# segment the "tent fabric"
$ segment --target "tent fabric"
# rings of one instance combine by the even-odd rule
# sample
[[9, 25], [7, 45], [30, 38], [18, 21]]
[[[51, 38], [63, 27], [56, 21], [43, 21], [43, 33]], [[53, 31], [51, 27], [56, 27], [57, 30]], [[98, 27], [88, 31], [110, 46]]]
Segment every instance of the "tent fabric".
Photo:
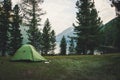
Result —
[[15, 54], [12, 58], [12, 61], [23, 61], [21, 60], [28, 61], [45, 61], [46, 59], [40, 55], [32, 45], [28, 44], [24, 45], [17, 50]]

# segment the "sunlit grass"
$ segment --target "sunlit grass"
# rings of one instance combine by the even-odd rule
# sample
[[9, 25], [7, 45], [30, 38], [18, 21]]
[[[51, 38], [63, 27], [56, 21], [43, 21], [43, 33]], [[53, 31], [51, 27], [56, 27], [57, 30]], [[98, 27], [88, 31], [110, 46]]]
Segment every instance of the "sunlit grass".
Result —
[[50, 62], [51, 63], [46, 64], [43, 62], [11, 62], [9, 61], [11, 57], [0, 57], [0, 80], [120, 80], [120, 54], [112, 54], [110, 55], [99, 55], [101, 56], [95, 55], [97, 56], [87, 55], [88, 56], [83, 55], [63, 56], [45, 56]]

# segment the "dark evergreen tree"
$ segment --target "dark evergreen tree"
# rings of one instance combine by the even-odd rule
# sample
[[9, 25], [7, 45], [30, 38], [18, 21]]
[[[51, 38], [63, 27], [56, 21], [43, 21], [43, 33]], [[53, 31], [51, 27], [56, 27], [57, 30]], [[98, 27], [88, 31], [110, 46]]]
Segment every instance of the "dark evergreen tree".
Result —
[[74, 29], [76, 36], [77, 34], [76, 41], [77, 46], [76, 44], [76, 50], [78, 54], [87, 54], [88, 50], [90, 50], [90, 54], [93, 54], [95, 49], [98, 45], [99, 36], [98, 36], [101, 24], [102, 23], [99, 17], [98, 16], [97, 10], [95, 9], [94, 2], [93, 2], [90, 0], [78, 0], [76, 3], [76, 7], [78, 10], [79, 11], [75, 14], [77, 15], [76, 17], [77, 21], [77, 25], [74, 24], [75, 29]]
[[2, 56], [6, 56], [5, 55], [7, 52], [8, 46], [9, 48], [8, 44], [9, 40], [9, 36], [8, 32], [10, 25], [10, 19], [9, 21], [11, 10], [12, 10], [11, 7], [11, 0], [4, 0], [3, 3], [2, 11], [1, 14], [1, 18], [0, 22], [2, 26], [0, 26], [0, 30], [1, 28], [0, 33], [0, 37], [1, 41], [0, 39], [1, 50]]
[[102, 40], [102, 44], [100, 48], [103, 53], [113, 53], [120, 52], [119, 49], [120, 51], [120, 46], [119, 48], [120, 44], [119, 45], [120, 38], [119, 36], [120, 32], [120, 26], [119, 28], [120, 22], [118, 17], [117, 17], [113, 19], [112, 20], [105, 24], [102, 30], [103, 34], [103, 37], [101, 38]]
[[53, 30], [51, 31], [50, 40], [51, 50], [51, 54], [52, 54], [56, 53], [54, 52], [56, 44], [56, 40], [55, 31]]
[[[119, 36], [120, 32], [120, 0], [109, 0], [112, 2], [111, 6], [113, 7], [114, 6], [116, 11], [116, 15], [117, 17], [115, 21], [113, 22], [115, 22], [114, 27], [116, 28], [115, 32], [112, 32], [117, 34], [114, 36], [115, 38], [113, 42], [114, 46], [115, 47], [119, 50], [117, 51], [120, 52], [120, 42], [119, 44], [120, 38], [120, 34]], [[112, 35], [112, 37], [113, 37], [113, 36]], [[109, 37], [108, 36], [108, 38], [109, 38]]]
[[119, 43], [120, 39], [120, 17], [117, 17], [115, 23], [116, 23], [114, 27], [116, 27], [117, 30], [116, 31], [117, 33], [115, 37], [114, 46], [118, 48], [118, 52], [120, 52], [120, 41]]
[[43, 44], [42, 38], [42, 34], [41, 30], [39, 30], [36, 36], [38, 39], [35, 41], [39, 43], [38, 44], [36, 48], [38, 51], [42, 52], [42, 42]]
[[60, 47], [60, 55], [66, 55], [66, 51], [67, 47], [66, 38], [63, 36], [61, 40]]
[[20, 12], [19, 6], [17, 5], [15, 5], [14, 10], [13, 8], [14, 14], [12, 17], [13, 17], [13, 21], [12, 23], [11, 21], [12, 25], [10, 28], [10, 44], [9, 42], [10, 55], [14, 55], [14, 54], [18, 48], [22, 45], [22, 36], [20, 28], [21, 18], [19, 14]]
[[22, 0], [22, 2], [21, 7], [24, 14], [22, 15], [24, 16], [23, 19], [24, 17], [23, 21], [25, 22], [26, 26], [30, 27], [29, 28], [28, 33], [29, 38], [27, 39], [29, 39], [29, 43], [35, 47], [37, 49], [39, 49], [40, 42], [37, 40], [39, 40], [38, 35], [39, 37], [38, 33], [39, 35], [40, 31], [38, 27], [39, 25], [40, 27], [40, 23], [41, 19], [40, 16], [44, 14], [42, 11], [42, 10], [39, 5], [39, 4], [43, 3], [43, 0]]
[[101, 36], [101, 29], [103, 26], [102, 27], [102, 22], [99, 16], [98, 17], [98, 13], [96, 9], [95, 8], [94, 2], [93, 2], [91, 7], [90, 16], [91, 21], [90, 22], [90, 27], [89, 34], [88, 38], [89, 38], [87, 45], [89, 50], [90, 50], [90, 53], [88, 54], [94, 54], [94, 50], [100, 46], [101, 44], [100, 45], [101, 41], [101, 38], [100, 40]]
[[2, 4], [1, 2], [0, 4], [0, 53], [2, 49], [2, 39], [1, 39], [3, 36], [2, 37], [2, 32], [3, 20], [3, 13], [4, 15]]
[[43, 43], [42, 44], [43, 48], [42, 46], [43, 51], [43, 55], [44, 53], [45, 55], [49, 53], [47, 52], [49, 52], [51, 47], [51, 42], [50, 44], [51, 40], [51, 26], [48, 18], [45, 22], [42, 35], [42, 39]]
[[68, 37], [70, 38], [69, 45], [69, 54], [74, 54], [75, 52], [75, 43], [73, 42], [75, 42], [73, 37]]
[[40, 19], [41, 15], [44, 15], [44, 12], [42, 11], [41, 4], [42, 4], [44, 0], [21, 0], [21, 5], [20, 3], [21, 12], [23, 13], [21, 13], [23, 16], [23, 22], [26, 26], [30, 27], [28, 26], [31, 26], [31, 23], [30, 23], [33, 19], [35, 21], [34, 24], [34, 26], [36, 21], [36, 25], [39, 26], [40, 25], [41, 17]]

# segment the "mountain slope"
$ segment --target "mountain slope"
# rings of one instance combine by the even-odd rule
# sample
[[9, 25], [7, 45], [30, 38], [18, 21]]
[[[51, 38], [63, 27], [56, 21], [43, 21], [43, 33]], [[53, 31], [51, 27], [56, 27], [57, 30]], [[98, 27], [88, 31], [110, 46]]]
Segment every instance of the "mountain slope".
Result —
[[74, 33], [74, 27], [70, 27], [68, 28], [56, 36], [56, 41], [59, 42], [60, 42], [63, 36], [65, 36], [66, 40], [69, 41], [68, 35], [69, 36], [74, 36], [73, 31]]

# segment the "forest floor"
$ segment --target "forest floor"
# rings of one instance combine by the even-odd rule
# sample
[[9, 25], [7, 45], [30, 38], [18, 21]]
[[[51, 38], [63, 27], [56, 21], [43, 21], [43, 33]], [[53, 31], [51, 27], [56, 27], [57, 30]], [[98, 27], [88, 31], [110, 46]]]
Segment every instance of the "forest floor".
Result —
[[62, 56], [45, 56], [45, 58], [49, 60], [49, 63], [39, 62], [10, 62], [11, 57], [0, 57], [0, 80], [120, 80], [120, 54], [108, 54], [104, 55], [80, 55]]

